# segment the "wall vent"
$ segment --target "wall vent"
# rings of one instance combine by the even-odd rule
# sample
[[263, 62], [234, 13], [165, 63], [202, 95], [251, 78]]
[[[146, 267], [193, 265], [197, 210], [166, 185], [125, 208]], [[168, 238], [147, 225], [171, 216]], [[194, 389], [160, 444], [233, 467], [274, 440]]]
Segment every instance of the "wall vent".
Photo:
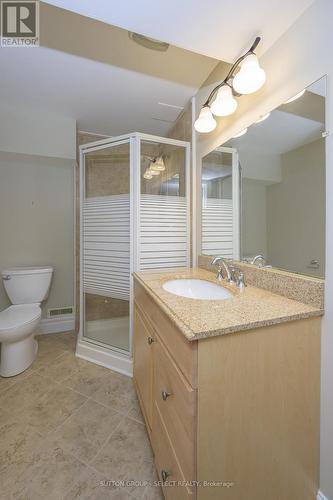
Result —
[[52, 318], [62, 316], [73, 315], [73, 307], [71, 306], [67, 307], [57, 308], [48, 309], [47, 313], [48, 317], [48, 318]]

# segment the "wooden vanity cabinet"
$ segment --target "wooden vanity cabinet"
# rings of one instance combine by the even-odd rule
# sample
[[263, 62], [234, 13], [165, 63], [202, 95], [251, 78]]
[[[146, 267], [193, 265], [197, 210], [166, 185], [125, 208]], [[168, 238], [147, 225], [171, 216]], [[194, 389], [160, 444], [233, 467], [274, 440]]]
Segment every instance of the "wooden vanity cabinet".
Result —
[[[167, 486], [162, 489], [167, 500], [315, 500], [319, 482], [319, 400], [320, 366], [320, 318], [311, 318], [189, 342], [165, 313], [139, 283], [135, 282], [134, 380], [154, 452], [157, 471], [161, 480], [176, 481], [179, 486]], [[204, 482], [215, 482], [215, 486], [203, 486]], [[190, 482], [199, 481], [202, 486], [196, 487]]]
[[135, 307], [134, 318], [134, 371], [135, 375], [134, 379], [136, 388], [142, 411], [146, 421], [149, 433], [151, 432], [152, 424], [152, 402], [153, 380], [153, 349], [156, 338], [155, 333], [145, 316], [136, 305]]

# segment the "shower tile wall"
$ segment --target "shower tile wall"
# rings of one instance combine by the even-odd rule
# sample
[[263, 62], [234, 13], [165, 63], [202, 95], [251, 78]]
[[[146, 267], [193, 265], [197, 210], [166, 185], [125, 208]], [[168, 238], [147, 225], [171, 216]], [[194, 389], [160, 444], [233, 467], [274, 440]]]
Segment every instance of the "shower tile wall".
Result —
[[124, 300], [107, 297], [91, 294], [86, 294], [86, 320], [106, 319], [110, 317], [120, 317], [129, 316], [129, 302]]

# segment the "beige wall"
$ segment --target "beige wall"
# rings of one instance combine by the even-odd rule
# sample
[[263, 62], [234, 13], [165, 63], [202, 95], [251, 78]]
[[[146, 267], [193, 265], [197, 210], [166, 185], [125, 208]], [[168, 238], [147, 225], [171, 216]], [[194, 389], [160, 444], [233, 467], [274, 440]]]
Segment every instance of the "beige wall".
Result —
[[[74, 211], [74, 160], [53, 158], [40, 156], [0, 152], [0, 269], [13, 266], [36, 265], [52, 265], [55, 270], [49, 297], [44, 306], [43, 317], [47, 308], [53, 307], [72, 306], [74, 302], [74, 223], [73, 219]], [[0, 285], [0, 311], [8, 306], [9, 302], [1, 280]]]
[[[267, 187], [267, 261], [277, 267], [320, 277], [324, 275], [325, 243], [325, 143], [323, 138], [281, 155], [282, 171], [282, 181]], [[319, 269], [310, 268], [310, 261], [314, 259], [319, 260]]]
[[36, 108], [30, 108], [7, 106], [3, 101], [0, 105], [0, 151], [37, 155], [59, 158], [75, 159], [76, 155], [76, 121], [72, 118], [61, 115], [56, 113], [37, 110]]
[[[220, 121], [215, 133], [199, 137], [197, 145], [198, 159], [225, 142], [231, 137], [269, 111], [275, 108], [302, 89], [324, 75], [328, 74], [327, 130], [332, 129], [333, 117], [333, 108], [331, 102], [333, 91], [333, 61], [332, 57], [333, 3], [329, 0], [317, 0], [297, 21], [260, 59], [267, 74], [267, 83], [258, 93], [239, 99], [239, 106], [235, 115]], [[322, 331], [322, 388], [321, 417], [321, 490], [329, 498], [333, 499], [333, 477], [332, 473], [333, 455], [333, 326], [333, 260], [329, 257], [333, 256], [333, 200], [331, 195], [333, 187], [333, 170], [331, 166], [333, 159], [333, 134], [326, 139], [326, 257], [326, 273], [325, 314]], [[198, 101], [198, 107], [204, 96], [200, 94]]]
[[[10, 266], [51, 264], [55, 270], [48, 301], [44, 306], [43, 314], [44, 318], [48, 307], [72, 306], [74, 302], [73, 284], [74, 280], [74, 222], [73, 218], [74, 204], [74, 172], [76, 152], [76, 122], [73, 118], [60, 115], [54, 112], [38, 111], [34, 108], [14, 107], [1, 102], [0, 116], [0, 269]], [[0, 280], [0, 311], [10, 304]]]
[[247, 178], [243, 178], [242, 183], [242, 205], [241, 228], [241, 253], [242, 257], [252, 257], [259, 254], [267, 255], [267, 219], [266, 196], [266, 184], [257, 180]]

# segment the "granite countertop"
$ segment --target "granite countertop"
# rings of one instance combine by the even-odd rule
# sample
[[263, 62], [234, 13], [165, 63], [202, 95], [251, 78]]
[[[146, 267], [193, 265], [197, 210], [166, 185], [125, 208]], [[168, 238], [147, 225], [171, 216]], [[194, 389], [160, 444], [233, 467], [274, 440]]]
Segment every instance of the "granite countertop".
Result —
[[[228, 285], [225, 281], [219, 282], [213, 273], [200, 268], [187, 269], [161, 272], [147, 271], [134, 273], [135, 278], [155, 301], [185, 336], [190, 341], [276, 324], [284, 322], [323, 315], [323, 310], [250, 285], [241, 290], [234, 285]], [[203, 300], [187, 298], [175, 295], [164, 290], [162, 284], [169, 280], [186, 278], [203, 279], [223, 286], [233, 294], [232, 298], [224, 300]]]

